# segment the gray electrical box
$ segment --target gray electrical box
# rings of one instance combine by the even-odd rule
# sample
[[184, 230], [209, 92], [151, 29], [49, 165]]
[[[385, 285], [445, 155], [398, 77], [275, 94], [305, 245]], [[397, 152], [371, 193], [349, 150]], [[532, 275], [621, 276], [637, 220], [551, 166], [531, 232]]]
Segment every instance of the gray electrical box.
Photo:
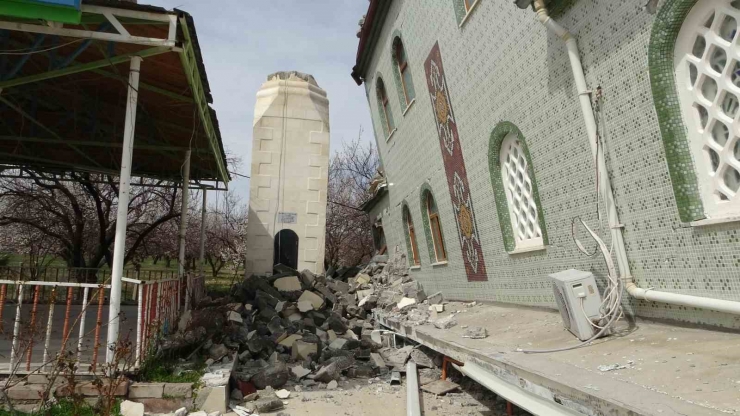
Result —
[[572, 269], [549, 275], [553, 283], [553, 289], [557, 304], [562, 317], [565, 328], [567, 329], [582, 341], [588, 340], [596, 334], [596, 329], [590, 322], [598, 322], [601, 315], [599, 310], [602, 300], [600, 293], [592, 273]]

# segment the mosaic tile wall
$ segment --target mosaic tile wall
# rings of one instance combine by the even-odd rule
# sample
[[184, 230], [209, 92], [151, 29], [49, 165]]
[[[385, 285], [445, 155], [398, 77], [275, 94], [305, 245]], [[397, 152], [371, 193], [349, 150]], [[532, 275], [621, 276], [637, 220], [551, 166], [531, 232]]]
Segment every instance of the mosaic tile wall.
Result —
[[[391, 33], [401, 31], [418, 96], [425, 88], [424, 61], [438, 41], [465, 161], [488, 277], [487, 282], [469, 282], [456, 227], [431, 100], [418, 98], [403, 116], [398, 99], [390, 99], [397, 130], [390, 141], [376, 137], [390, 186], [388, 206], [377, 213], [382, 217], [389, 248], [405, 245], [400, 202], [406, 199], [417, 227], [422, 226], [419, 189], [426, 181], [434, 193], [444, 227], [449, 264], [436, 267], [423, 260], [420, 270], [411, 271], [430, 293], [440, 289], [448, 298], [503, 302], [556, 308], [547, 274], [570, 268], [592, 271], [603, 283], [604, 259], [585, 257], [578, 252], [571, 239], [571, 219], [579, 215], [608, 239], [606, 220], [600, 222], [596, 214], [595, 171], [564, 45], [541, 26], [531, 11], [520, 10], [508, 1], [482, 0], [460, 28], [452, 1], [394, 0], [368, 73], [381, 74], [387, 81], [392, 73], [390, 49]], [[559, 14], [559, 21], [577, 35], [589, 87], [602, 86], [605, 96], [603, 129], [607, 159], [633, 276], [640, 287], [740, 301], [740, 223], [696, 228], [680, 221], [667, 164], [648, 74], [648, 49], [655, 16], [643, 10], [644, 0], [583, 0], [575, 2]], [[489, 140], [495, 126], [505, 121], [515, 124], [526, 138], [535, 174], [550, 244], [545, 251], [510, 256], [505, 250], [488, 164]], [[628, 310], [642, 317], [740, 328], [740, 318], [718, 313], [629, 299]], [[376, 132], [382, 132], [375, 96], [375, 74], [365, 82]], [[425, 232], [416, 231], [419, 248], [428, 246]], [[589, 241], [585, 232], [578, 239]]]

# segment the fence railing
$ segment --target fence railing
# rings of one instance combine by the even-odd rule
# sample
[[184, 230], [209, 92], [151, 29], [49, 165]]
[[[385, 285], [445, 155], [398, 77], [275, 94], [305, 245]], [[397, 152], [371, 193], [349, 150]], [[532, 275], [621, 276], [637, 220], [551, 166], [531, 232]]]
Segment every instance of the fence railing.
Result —
[[[8, 360], [4, 363], [0, 361], [0, 374], [46, 373], [50, 370], [59, 354], [74, 354], [78, 371], [95, 373], [104, 359], [109, 319], [110, 282], [90, 283], [13, 279], [5, 279], [0, 274], [0, 360]], [[189, 297], [195, 304], [205, 296], [205, 282], [203, 276], [186, 275], [180, 279], [173, 273], [169, 279], [159, 279], [160, 274], [156, 273], [156, 279], [149, 280], [124, 277], [122, 281], [121, 312], [119, 316], [119, 340], [127, 336], [132, 343], [135, 335], [134, 363], [133, 368], [139, 367], [160, 336], [168, 334], [176, 328], [184, 300]], [[67, 273], [58, 276], [79, 276], [82, 271], [66, 269]], [[190, 297], [185, 293], [189, 279], [191, 289]], [[9, 272], [10, 268], [0, 269], [0, 273]], [[148, 277], [148, 273], [141, 271], [139, 275]]]

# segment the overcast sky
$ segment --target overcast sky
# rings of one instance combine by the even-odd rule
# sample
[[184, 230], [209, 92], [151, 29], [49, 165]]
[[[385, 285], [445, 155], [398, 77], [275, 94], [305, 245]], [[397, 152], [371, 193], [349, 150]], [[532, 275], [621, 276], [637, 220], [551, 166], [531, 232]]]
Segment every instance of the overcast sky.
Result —
[[[364, 140], [372, 141], [372, 129], [364, 88], [356, 85], [350, 75], [355, 59], [358, 42], [356, 35], [359, 20], [367, 10], [368, 0], [280, 0], [271, 2], [252, 0], [139, 0], [143, 4], [152, 4], [170, 9], [178, 8], [189, 12], [194, 18], [226, 150], [242, 159], [240, 173], [250, 175], [253, 112], [256, 93], [269, 74], [277, 71], [296, 70], [312, 74], [323, 89], [327, 91], [330, 104], [331, 144], [333, 152], [346, 140], [355, 139], [362, 125]], [[246, 202], [249, 192], [249, 179], [236, 178], [229, 184]]]

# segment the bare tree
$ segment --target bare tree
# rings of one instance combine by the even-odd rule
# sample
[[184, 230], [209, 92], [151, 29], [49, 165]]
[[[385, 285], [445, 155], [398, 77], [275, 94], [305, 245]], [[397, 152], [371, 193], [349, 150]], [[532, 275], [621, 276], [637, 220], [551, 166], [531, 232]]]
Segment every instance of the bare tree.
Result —
[[[112, 262], [112, 245], [115, 237], [118, 186], [117, 179], [107, 175], [97, 175], [85, 173], [73, 173], [70, 180], [61, 180], [56, 176], [28, 170], [23, 170], [28, 179], [0, 178], [0, 226], [22, 226], [29, 227], [55, 246], [55, 254], [66, 262], [69, 267], [94, 269], [77, 278], [86, 281], [93, 281], [95, 274], [93, 270]], [[147, 180], [142, 185], [138, 184], [131, 187], [128, 209], [127, 251], [124, 263], [130, 262], [149, 235], [163, 225], [179, 216], [178, 189], [174, 184], [161, 181]]]
[[367, 260], [374, 252], [370, 218], [359, 208], [369, 197], [367, 190], [377, 172], [379, 162], [378, 155], [372, 144], [362, 145], [362, 128], [356, 140], [343, 144], [341, 149], [331, 159], [329, 170], [325, 262], [327, 266], [355, 266]]

